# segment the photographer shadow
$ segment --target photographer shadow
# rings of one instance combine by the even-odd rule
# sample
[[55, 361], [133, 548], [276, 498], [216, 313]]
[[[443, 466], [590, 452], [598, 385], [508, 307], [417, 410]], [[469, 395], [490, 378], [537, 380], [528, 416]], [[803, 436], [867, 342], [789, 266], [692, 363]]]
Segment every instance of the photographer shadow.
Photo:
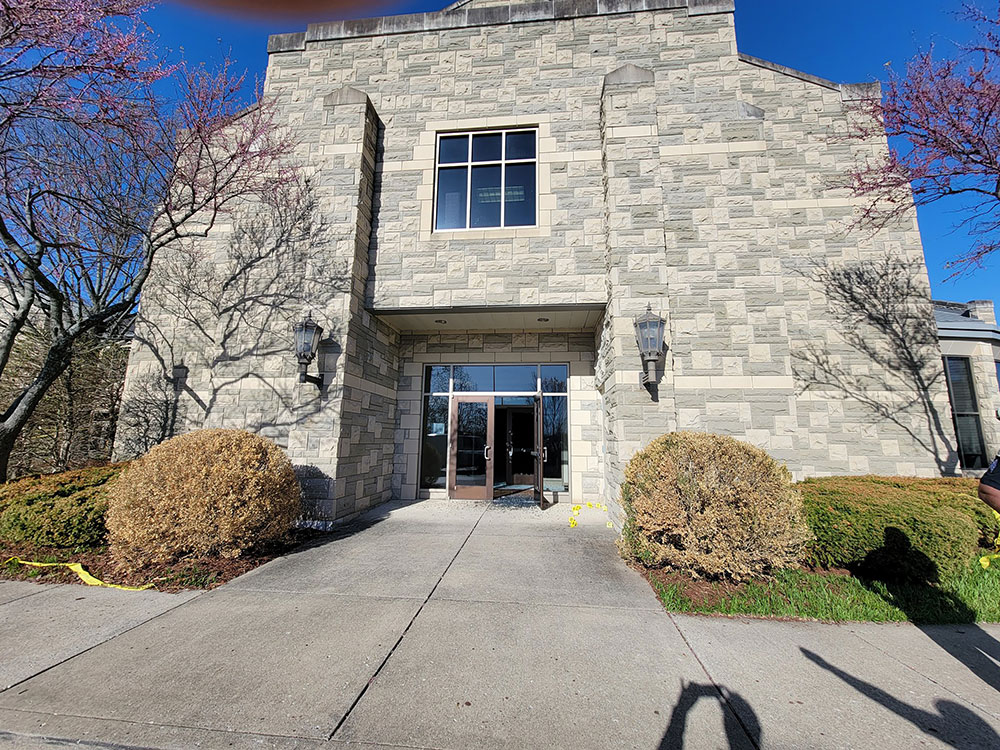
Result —
[[887, 527], [884, 532], [883, 546], [873, 551], [852, 571], [866, 587], [900, 610], [933, 642], [968, 669], [993, 690], [1000, 691], [1000, 643], [975, 623], [977, 613], [956, 595], [940, 587], [941, 577], [936, 563], [912, 544], [908, 535], [898, 527]]

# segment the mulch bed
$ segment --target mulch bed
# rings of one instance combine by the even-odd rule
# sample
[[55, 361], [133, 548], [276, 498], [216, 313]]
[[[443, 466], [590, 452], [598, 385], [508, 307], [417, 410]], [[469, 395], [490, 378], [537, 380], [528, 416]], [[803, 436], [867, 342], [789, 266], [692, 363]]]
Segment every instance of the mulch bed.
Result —
[[710, 607], [740, 591], [740, 585], [729, 582], [718, 582], [692, 578], [691, 574], [663, 569], [652, 569], [641, 567], [636, 567], [650, 583], [656, 582], [664, 586], [676, 585], [679, 592], [697, 606], [705, 606]]
[[117, 562], [106, 548], [90, 549], [76, 551], [63, 548], [38, 546], [28, 543], [13, 543], [0, 540], [0, 579], [55, 583], [67, 583], [85, 585], [75, 573], [64, 567], [49, 567], [41, 568], [14, 563], [2, 564], [14, 556], [27, 561], [50, 562], [80, 562], [90, 574], [107, 583], [138, 587], [152, 582], [156, 591], [175, 592], [192, 589], [213, 589], [269, 561], [287, 554], [306, 543], [319, 541], [330, 533], [307, 529], [294, 529], [286, 541], [253, 551], [239, 558], [229, 559], [214, 557], [187, 557], [171, 563], [151, 564], [138, 569], [127, 569]]

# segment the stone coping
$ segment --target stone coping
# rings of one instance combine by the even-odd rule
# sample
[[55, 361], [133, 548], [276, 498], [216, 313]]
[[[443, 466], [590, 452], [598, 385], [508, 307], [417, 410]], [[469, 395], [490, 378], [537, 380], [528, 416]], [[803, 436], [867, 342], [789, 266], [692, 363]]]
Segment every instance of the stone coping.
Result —
[[735, 12], [734, 0], [542, 0], [534, 2], [511, 2], [505, 5], [476, 8], [473, 0], [454, 3], [440, 11], [308, 24], [306, 31], [271, 35], [268, 41], [268, 53], [275, 53], [304, 50], [307, 43], [330, 40], [451, 29], [553, 20], [628, 13], [644, 11], [687, 8], [689, 15], [702, 15]]
[[881, 97], [880, 82], [838, 83], [783, 65], [740, 52], [738, 57], [742, 62], [772, 71], [839, 92], [844, 100], [857, 100]]

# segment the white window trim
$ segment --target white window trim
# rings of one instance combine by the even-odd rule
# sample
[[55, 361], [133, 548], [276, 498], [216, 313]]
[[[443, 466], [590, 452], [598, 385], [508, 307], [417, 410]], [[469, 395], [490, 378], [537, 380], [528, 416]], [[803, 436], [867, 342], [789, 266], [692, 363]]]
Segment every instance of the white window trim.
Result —
[[[435, 136], [434, 148], [433, 199], [431, 213], [432, 233], [437, 234], [519, 229], [535, 229], [539, 227], [540, 196], [539, 183], [540, 171], [539, 128], [537, 124], [514, 127], [470, 129], [449, 131], [438, 131]], [[506, 181], [506, 165], [535, 164], [534, 177], [535, 210], [532, 224], [507, 225], [505, 213]], [[474, 166], [499, 166], [501, 178], [500, 187], [500, 224], [496, 226], [472, 227], [471, 222], [472, 193], [471, 178]], [[466, 226], [455, 228], [438, 228], [437, 223], [439, 173], [442, 168], [460, 168], [466, 168]], [[501, 160], [472, 162], [472, 136], [485, 133], [501, 134]], [[535, 158], [506, 160], [506, 134], [531, 131], [534, 136]], [[441, 137], [464, 136], [468, 136], [466, 161], [442, 164], [439, 162]]]

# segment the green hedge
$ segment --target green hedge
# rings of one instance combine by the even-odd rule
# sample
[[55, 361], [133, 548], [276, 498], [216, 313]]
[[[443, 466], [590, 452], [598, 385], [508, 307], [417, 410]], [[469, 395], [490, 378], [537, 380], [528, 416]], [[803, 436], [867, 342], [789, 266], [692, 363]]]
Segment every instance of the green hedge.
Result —
[[823, 567], [845, 567], [860, 574], [885, 579], [907, 579], [937, 581], [952, 577], [966, 568], [981, 546], [986, 546], [996, 535], [995, 523], [989, 510], [976, 496], [977, 480], [945, 478], [921, 479], [893, 477], [862, 476], [817, 478], [798, 483], [803, 496], [807, 521], [815, 537], [809, 548], [806, 562]]
[[119, 474], [125, 464], [120, 464], [25, 478], [0, 485], [0, 541], [25, 542], [54, 547], [96, 547], [106, 543], [105, 513], [107, 508], [106, 492], [109, 482]]

